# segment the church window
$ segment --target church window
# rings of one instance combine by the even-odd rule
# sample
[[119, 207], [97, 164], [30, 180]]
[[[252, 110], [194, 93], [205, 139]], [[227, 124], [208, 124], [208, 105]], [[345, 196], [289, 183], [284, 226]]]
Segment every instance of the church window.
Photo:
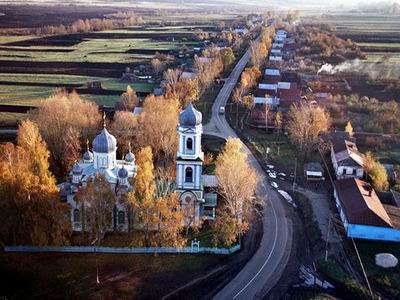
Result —
[[193, 169], [191, 167], [187, 167], [185, 171], [185, 182], [193, 182]]
[[186, 142], [186, 146], [187, 150], [193, 150], [193, 140], [192, 138], [188, 138]]
[[125, 213], [123, 211], [119, 211], [118, 214], [118, 224], [123, 225], [121, 224], [125, 224]]
[[73, 214], [73, 221], [77, 223], [80, 223], [81, 221], [81, 217], [79, 209], [74, 209]]

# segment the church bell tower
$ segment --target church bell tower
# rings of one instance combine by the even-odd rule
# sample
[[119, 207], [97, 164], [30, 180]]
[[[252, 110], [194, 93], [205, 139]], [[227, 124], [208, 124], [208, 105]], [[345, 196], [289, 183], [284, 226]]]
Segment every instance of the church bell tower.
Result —
[[199, 219], [201, 213], [200, 211], [201, 203], [204, 202], [203, 195], [202, 168], [203, 164], [204, 154], [201, 149], [202, 123], [202, 114], [194, 108], [191, 102], [180, 114], [179, 119], [179, 123], [177, 127], [177, 131], [179, 136], [179, 144], [177, 153], [176, 168], [176, 190], [180, 195], [180, 202], [182, 207], [185, 208], [189, 205], [194, 214], [195, 220]]

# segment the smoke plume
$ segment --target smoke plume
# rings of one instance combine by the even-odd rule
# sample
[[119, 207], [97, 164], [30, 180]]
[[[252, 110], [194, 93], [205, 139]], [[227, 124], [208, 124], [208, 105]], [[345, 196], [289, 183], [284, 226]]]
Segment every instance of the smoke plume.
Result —
[[335, 74], [344, 73], [351, 74], [351, 73], [364, 75], [368, 75], [372, 79], [391, 79], [398, 80], [400, 76], [400, 64], [392, 61], [390, 57], [384, 56], [380, 61], [376, 62], [370, 62], [363, 60], [356, 59], [354, 60], [349, 60], [334, 66], [330, 64], [325, 64], [318, 70], [318, 74], [322, 73], [327, 74]]

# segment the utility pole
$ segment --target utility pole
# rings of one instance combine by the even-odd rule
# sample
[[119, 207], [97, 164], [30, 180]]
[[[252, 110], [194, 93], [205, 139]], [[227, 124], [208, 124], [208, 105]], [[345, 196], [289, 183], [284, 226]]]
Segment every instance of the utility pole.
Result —
[[360, 264], [362, 269], [363, 274], [365, 279], [370, 293], [371, 299], [374, 299], [374, 295], [369, 282], [365, 269], [360, 256], [356, 245], [353, 238], [351, 238], [352, 242], [354, 247]]
[[292, 191], [294, 193], [296, 181], [297, 171], [297, 157], [295, 157], [295, 163], [294, 174], [294, 178], [293, 182]]
[[332, 218], [330, 214], [329, 219], [327, 233], [326, 239], [325, 252], [325, 261], [327, 261], [328, 257], [328, 246], [329, 238], [330, 230], [331, 220]]

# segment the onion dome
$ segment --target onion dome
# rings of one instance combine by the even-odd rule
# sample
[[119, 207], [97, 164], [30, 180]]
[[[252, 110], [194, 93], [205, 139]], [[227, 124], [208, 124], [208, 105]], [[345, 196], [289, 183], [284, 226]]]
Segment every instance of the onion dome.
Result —
[[126, 178], [128, 177], [128, 173], [127, 168], [126, 170], [123, 166], [120, 170], [119, 168], [118, 175], [118, 177], [121, 178]]
[[179, 116], [179, 122], [181, 126], [188, 126], [193, 127], [201, 124], [202, 120], [202, 114], [193, 107], [192, 103], [189, 103], [185, 110], [182, 111]]
[[135, 160], [135, 155], [130, 151], [126, 154], [125, 159], [125, 161], [131, 163], [133, 163]]
[[96, 136], [92, 143], [93, 147], [93, 151], [97, 153], [111, 153], [116, 151], [117, 145], [116, 138], [108, 132], [106, 128], [104, 128], [100, 134]]
[[88, 150], [84, 153], [83, 158], [85, 161], [92, 161], [94, 156], [92, 155], [94, 154], [90, 151]]
[[72, 170], [73, 175], [81, 175], [83, 172], [83, 168], [77, 163], [75, 163]]
[[126, 155], [125, 157], [125, 161], [128, 163], [134, 163], [135, 161], [135, 156], [131, 151], [131, 144], [130, 141], [128, 147], [129, 151]]
[[89, 162], [93, 161], [94, 157], [93, 153], [89, 150], [89, 141], [88, 138], [86, 142], [87, 146], [87, 149], [85, 153], [83, 155], [83, 160], [86, 162], [90, 161]]

